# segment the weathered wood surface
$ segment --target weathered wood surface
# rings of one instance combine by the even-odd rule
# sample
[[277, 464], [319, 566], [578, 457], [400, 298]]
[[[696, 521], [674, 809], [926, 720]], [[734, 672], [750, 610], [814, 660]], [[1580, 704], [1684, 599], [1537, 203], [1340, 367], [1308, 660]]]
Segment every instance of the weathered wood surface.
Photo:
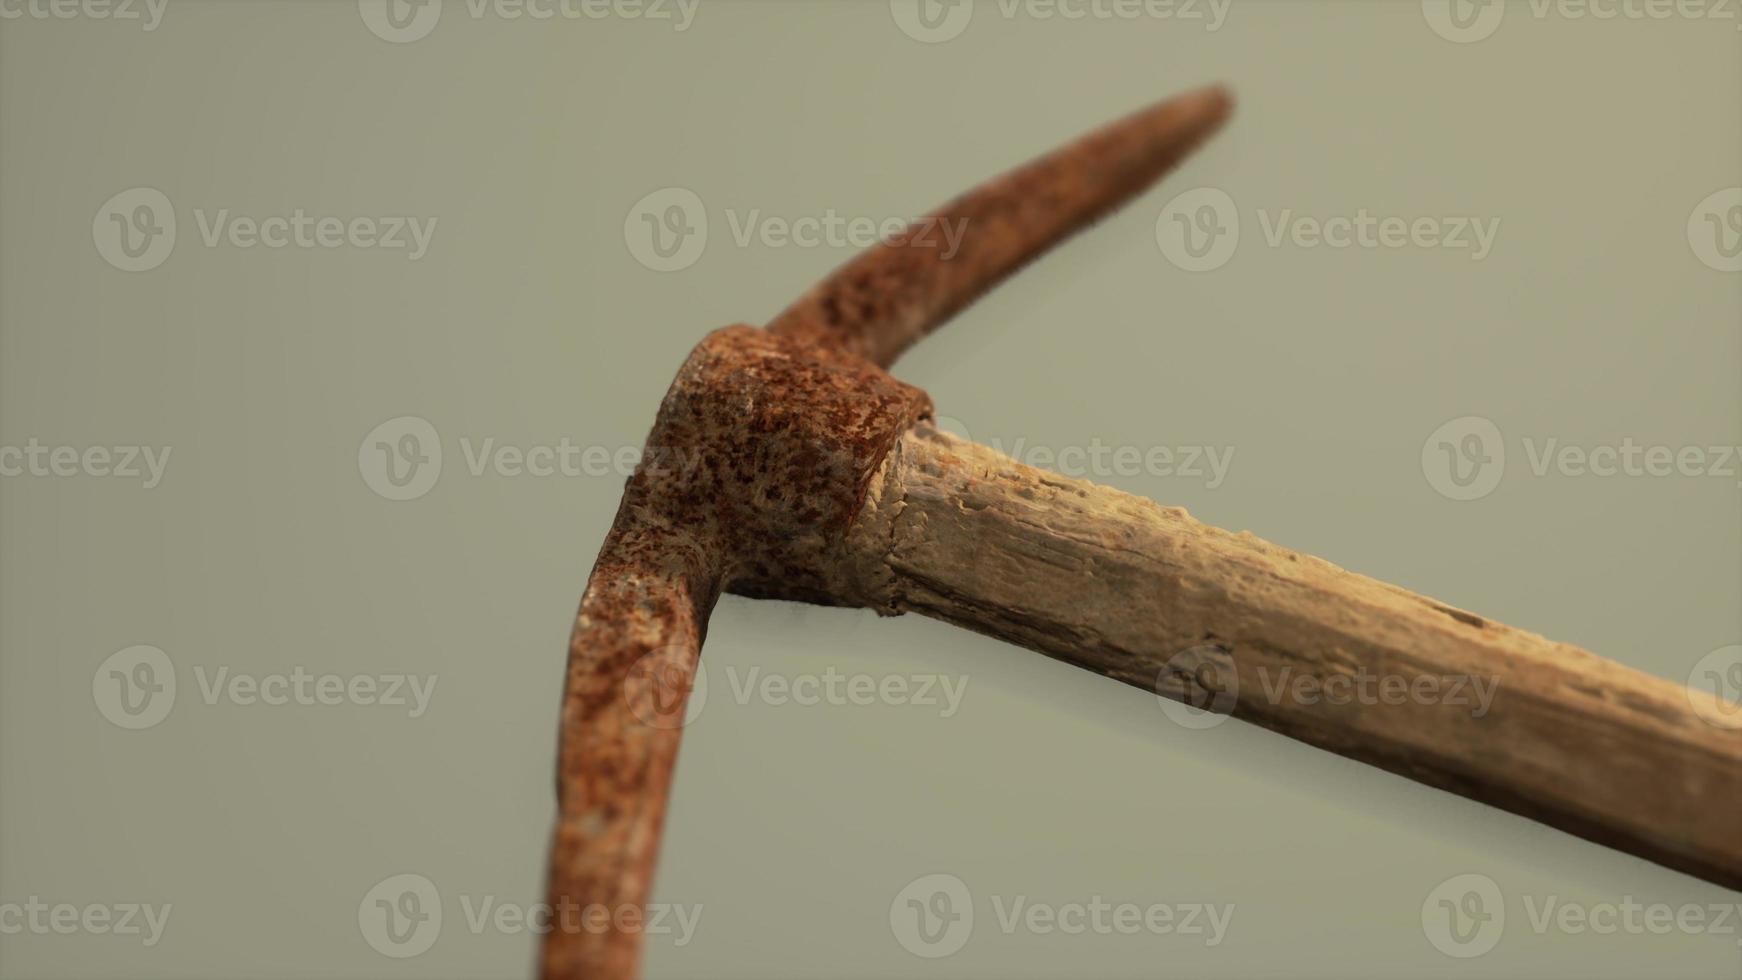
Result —
[[1260, 540], [1200, 524], [1180, 509], [1024, 466], [1001, 454], [921, 425], [900, 439], [875, 481], [850, 537], [862, 600], [886, 611], [914, 611], [1010, 641], [1165, 696], [1220, 710], [1309, 743], [1517, 813], [1727, 886], [1742, 887], [1742, 732], [1704, 721], [1691, 699], [1716, 698]]

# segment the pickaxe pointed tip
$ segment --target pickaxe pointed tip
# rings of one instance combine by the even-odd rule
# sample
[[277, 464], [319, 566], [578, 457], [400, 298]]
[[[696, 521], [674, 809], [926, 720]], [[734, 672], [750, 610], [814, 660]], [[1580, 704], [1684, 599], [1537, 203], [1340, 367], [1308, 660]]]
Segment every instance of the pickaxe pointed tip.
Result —
[[1235, 105], [1231, 90], [1220, 84], [1193, 90], [1144, 108], [1109, 124], [1056, 151], [984, 183], [912, 224], [900, 235], [854, 258], [813, 288], [768, 325], [773, 332], [800, 336], [888, 367], [908, 347], [1039, 255], [1147, 189], [1223, 125]]

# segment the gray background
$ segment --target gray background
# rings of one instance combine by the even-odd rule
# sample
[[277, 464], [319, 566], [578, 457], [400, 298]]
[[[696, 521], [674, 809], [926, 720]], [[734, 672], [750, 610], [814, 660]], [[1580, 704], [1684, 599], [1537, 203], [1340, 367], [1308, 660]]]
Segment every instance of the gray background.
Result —
[[[110, 935], [0, 935], [0, 975], [11, 977], [517, 977], [534, 968], [531, 936], [467, 927], [460, 901], [540, 901], [562, 660], [574, 606], [621, 489], [619, 476], [471, 475], [466, 444], [637, 446], [684, 352], [713, 326], [765, 320], [854, 249], [736, 244], [726, 214], [911, 216], [990, 175], [1154, 98], [1219, 79], [1241, 99], [1232, 127], [1163, 185], [966, 313], [897, 368], [975, 438], [1038, 446], [1234, 447], [1228, 479], [1093, 474], [1097, 479], [1681, 682], [1707, 653], [1742, 641], [1742, 518], [1737, 478], [1536, 476], [1524, 441], [1710, 447], [1742, 444], [1742, 278], [1702, 263], [1687, 230], [1695, 205], [1742, 176], [1742, 38], [1737, 21], [1576, 19], [1514, 3], [1491, 38], [1459, 44], [1435, 33], [1418, 2], [1235, 2], [1220, 26], [1176, 18], [1049, 20], [982, 2], [959, 37], [922, 44], [882, 2], [705, 2], [685, 31], [643, 18], [512, 20], [451, 0], [427, 38], [396, 44], [372, 34], [355, 2], [170, 2], [159, 24], [25, 16], [0, 23], [0, 445], [173, 446], [162, 485], [91, 476], [5, 476], [0, 501], [0, 902], [174, 903], [161, 943]], [[1736, 903], [1737, 894], [1236, 723], [1196, 732], [1173, 724], [1150, 695], [938, 623], [724, 598], [705, 649], [712, 695], [683, 746], [655, 898], [705, 909], [691, 943], [650, 942], [649, 977], [1742, 977], [1738, 936], [1537, 933], [1525, 902]], [[195, 220], [229, 213], [436, 217], [430, 250], [206, 247]], [[1353, 215], [1474, 216], [1502, 221], [1494, 250], [1270, 247], [1258, 214]], [[437, 675], [424, 716], [387, 706], [205, 704], [193, 671], [316, 673]], [[1003, 933], [991, 903], [1234, 903], [1228, 937]], [[728, 670], [790, 676], [841, 672], [967, 677], [959, 713], [912, 704], [796, 706], [732, 699]], [[967, 947], [941, 960], [913, 957], [891, 934], [890, 901], [915, 877], [943, 871], [968, 883], [979, 915]], [[447, 915], [438, 941], [417, 959], [388, 959], [364, 942], [357, 905], [377, 881], [406, 872], [434, 882]], [[1173, 195], [1203, 186], [1230, 193], [1244, 226], [1238, 253], [1214, 272], [1182, 272], [1157, 247], [1156, 220]], [[146, 273], [112, 268], [96, 247], [92, 218], [113, 194], [141, 185], [165, 192], [180, 224], [173, 254]], [[1487, 874], [1506, 895], [1505, 938], [1486, 956], [1451, 959], [1427, 940], [1420, 909], [1442, 880]], [[166, 651], [181, 689], [161, 725], [124, 731], [96, 710], [92, 676], [109, 655], [137, 643]], [[1422, 445], [1445, 421], [1473, 414], [1505, 434], [1505, 476], [1482, 500], [1448, 500], [1423, 470]], [[358, 448], [378, 423], [409, 414], [434, 426], [446, 458], [433, 490], [403, 503], [372, 492]], [[711, 232], [699, 261], [665, 274], [637, 262], [624, 223], [646, 193], [675, 185], [705, 201]]]

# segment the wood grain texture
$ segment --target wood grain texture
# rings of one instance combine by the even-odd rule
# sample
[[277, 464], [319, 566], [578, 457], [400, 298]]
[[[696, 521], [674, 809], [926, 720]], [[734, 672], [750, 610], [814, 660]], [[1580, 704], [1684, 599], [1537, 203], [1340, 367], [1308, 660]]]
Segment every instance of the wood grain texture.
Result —
[[1742, 732], [1704, 721], [1693, 700], [1716, 698], [1277, 546], [1198, 523], [1181, 509], [1041, 471], [922, 425], [904, 436], [884, 463], [850, 536], [861, 601], [887, 612], [914, 611], [1004, 639], [1168, 697], [1215, 708], [1309, 743], [1529, 817], [1729, 887], [1742, 889]]

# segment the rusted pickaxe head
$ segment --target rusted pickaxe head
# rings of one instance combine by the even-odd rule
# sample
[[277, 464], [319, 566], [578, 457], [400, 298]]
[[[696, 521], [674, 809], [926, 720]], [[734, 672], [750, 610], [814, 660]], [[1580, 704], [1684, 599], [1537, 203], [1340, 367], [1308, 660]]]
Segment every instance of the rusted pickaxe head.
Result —
[[[571, 643], [560, 744], [559, 807], [549, 882], [553, 921], [543, 949], [545, 977], [616, 978], [634, 974], [639, 950], [639, 912], [647, 898], [684, 706], [710, 609], [721, 591], [840, 605], [874, 605], [876, 568], [856, 568], [845, 542], [873, 475], [900, 434], [932, 411], [927, 394], [890, 376], [885, 370], [908, 347], [1032, 258], [1147, 187], [1221, 125], [1231, 106], [1223, 90], [1207, 88], [1145, 109], [965, 195], [837, 271], [763, 329], [734, 325], [709, 334], [690, 354], [660, 408], [642, 464], [631, 478], [583, 598]], [[943, 221], [965, 233], [952, 255], [932, 232]]]

